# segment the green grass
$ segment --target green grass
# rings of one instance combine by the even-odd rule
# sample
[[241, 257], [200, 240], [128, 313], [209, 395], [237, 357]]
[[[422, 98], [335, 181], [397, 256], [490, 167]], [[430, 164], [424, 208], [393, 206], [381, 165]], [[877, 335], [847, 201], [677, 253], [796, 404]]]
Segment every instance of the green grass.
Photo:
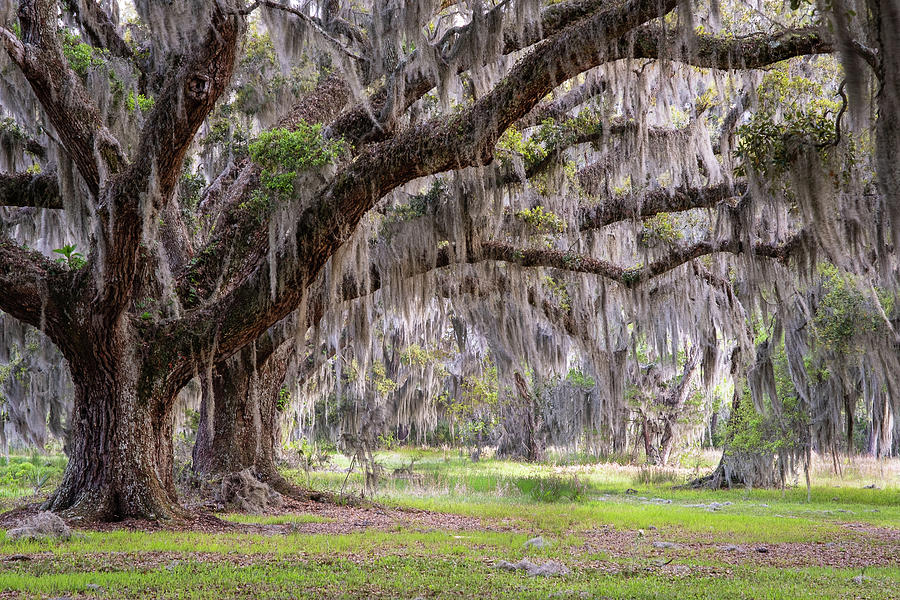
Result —
[[[848, 527], [847, 523], [900, 529], [900, 486], [894, 465], [885, 472], [878, 464], [844, 469], [844, 480], [824, 471], [815, 473], [810, 503], [805, 488], [704, 491], [678, 489], [670, 483], [641, 484], [640, 469], [616, 464], [522, 464], [490, 459], [474, 463], [455, 454], [402, 450], [378, 455], [388, 473], [417, 456], [414, 480], [386, 477], [376, 499], [389, 511], [395, 508], [427, 509], [477, 519], [472, 529], [441, 528], [439, 518], [424, 524], [415, 520], [415, 512], [400, 512], [391, 530], [365, 529], [342, 534], [307, 534], [283, 527], [274, 534], [116, 531], [81, 532], [69, 541], [10, 541], [0, 532], [0, 597], [45, 598], [67, 595], [96, 598], [581, 598], [685, 599], [752, 598], [781, 599], [896, 598], [900, 583], [900, 566], [867, 568], [863, 583], [853, 581], [866, 563], [864, 556], [848, 568], [776, 566], [761, 560], [733, 561], [715, 549], [721, 544], [772, 545], [791, 543], [819, 549], [821, 543], [868, 545], [873, 551], [885, 542]], [[496, 569], [497, 560], [516, 561], [526, 556], [535, 561], [557, 560], [573, 571], [566, 577], [533, 578]], [[230, 522], [278, 527], [293, 524], [341, 524], [329, 514], [223, 515]], [[338, 490], [347, 476], [340, 458], [334, 470], [309, 473], [313, 485]], [[526, 539], [542, 534], [551, 544], [540, 550], [524, 548]], [[675, 550], [654, 549], [655, 539], [693, 545]], [[609, 527], [623, 542], [612, 550], [602, 545]], [[715, 511], [689, 505], [731, 502]], [[30, 561], [2, 561], [11, 554], [29, 554]], [[352, 472], [347, 486], [359, 490], [358, 474]], [[863, 489], [875, 474], [879, 489]], [[535, 493], [534, 488], [560, 490], [558, 494]], [[287, 473], [305, 484], [307, 473]], [[674, 479], [686, 479], [690, 473], [682, 468]]]
[[[894, 471], [876, 480], [880, 489], [864, 489], [872, 480], [870, 475], [846, 468], [844, 481], [827, 474], [817, 478], [808, 503], [805, 485], [774, 489], [691, 490], [676, 487], [693, 476], [687, 469], [675, 483], [656, 485], [640, 484], [640, 468], [616, 464], [584, 465], [527, 464], [489, 459], [474, 463], [456, 453], [415, 450], [380, 452], [379, 459], [389, 474], [395, 467], [406, 466], [413, 455], [418, 458], [413, 470], [422, 475], [420, 481], [386, 478], [379, 490], [378, 500], [386, 503], [485, 518], [515, 520], [520, 526], [545, 528], [554, 531], [594, 527], [599, 520], [622, 528], [671, 527], [699, 533], [729, 530], [742, 540], [813, 541], [834, 532], [843, 521], [889, 526], [900, 523], [900, 476]], [[540, 478], [570, 482], [576, 480], [583, 491], [581, 502], [558, 506], [544, 502], [531, 492]], [[340, 470], [348, 465], [338, 457], [334, 471], [311, 472], [310, 483], [316, 487], [339, 490], [348, 476]], [[689, 508], [688, 504], [733, 503], [714, 512]], [[360, 490], [361, 475], [352, 472], [347, 489]], [[288, 472], [297, 481], [306, 484], [306, 473]], [[671, 504], [652, 504], [638, 498], [671, 500]], [[627, 495], [626, 490], [637, 490], [637, 494]], [[564, 501], [570, 494], [561, 493]]]
[[130, 571], [66, 574], [0, 574], [0, 588], [38, 596], [65, 593], [88, 593], [108, 597], [146, 597], [149, 591], [155, 598], [409, 598], [420, 597], [505, 598], [547, 598], [562, 591], [562, 597], [585, 597], [660, 599], [742, 598], [767, 599], [807, 599], [845, 598], [848, 592], [859, 598], [895, 598], [891, 587], [896, 581], [896, 571], [891, 569], [872, 569], [867, 576], [872, 579], [861, 585], [851, 583], [856, 571], [844, 569], [800, 569], [789, 572], [777, 569], [737, 569], [727, 577], [720, 574], [678, 577], [649, 573], [605, 574], [576, 574], [566, 579], [561, 587], [556, 579], [523, 579], [520, 575], [499, 571], [480, 561], [441, 558], [384, 556], [363, 564], [345, 560], [308, 560], [295, 563], [274, 562], [246, 567], [222, 563], [214, 564], [186, 562], [147, 572]]

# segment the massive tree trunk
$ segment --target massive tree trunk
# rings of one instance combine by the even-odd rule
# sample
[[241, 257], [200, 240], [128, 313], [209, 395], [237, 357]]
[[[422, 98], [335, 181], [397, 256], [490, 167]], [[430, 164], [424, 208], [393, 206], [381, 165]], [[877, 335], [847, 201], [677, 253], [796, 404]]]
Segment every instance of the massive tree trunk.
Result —
[[265, 334], [255, 344], [245, 348], [232, 358], [215, 365], [210, 381], [205, 381], [197, 439], [193, 452], [193, 470], [204, 477], [220, 476], [250, 468], [256, 477], [283, 493], [291, 492], [292, 488], [277, 471], [275, 463], [277, 446], [280, 442], [277, 405], [287, 369], [294, 352], [293, 340], [280, 343], [269, 334]]
[[61, 485], [45, 505], [46, 509], [92, 520], [117, 520], [131, 517], [156, 519], [179, 518], [186, 514], [177, 502], [173, 472], [173, 409], [175, 393], [164, 393], [154, 386], [142, 385], [140, 363], [124, 341], [109, 343], [108, 352], [97, 351], [97, 345], [93, 346], [93, 354], [69, 362], [75, 389], [68, 464]]

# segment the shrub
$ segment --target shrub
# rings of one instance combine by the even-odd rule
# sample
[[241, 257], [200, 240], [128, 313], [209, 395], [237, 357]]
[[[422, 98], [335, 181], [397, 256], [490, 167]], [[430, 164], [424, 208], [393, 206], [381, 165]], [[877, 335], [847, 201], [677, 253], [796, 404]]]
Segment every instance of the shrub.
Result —
[[576, 502], [583, 499], [587, 490], [586, 486], [576, 477], [565, 478], [556, 476], [548, 477], [531, 477], [518, 480], [516, 484], [521, 493], [529, 497], [534, 501], [551, 503], [562, 501]]

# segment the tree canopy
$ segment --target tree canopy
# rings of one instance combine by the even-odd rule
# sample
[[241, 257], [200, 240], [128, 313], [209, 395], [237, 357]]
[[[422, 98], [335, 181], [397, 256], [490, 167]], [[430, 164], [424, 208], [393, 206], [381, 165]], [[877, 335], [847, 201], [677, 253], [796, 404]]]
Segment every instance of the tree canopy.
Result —
[[539, 451], [536, 435], [564, 444], [591, 432], [617, 449], [633, 439], [629, 422], [637, 414], [648, 458], [665, 462], [686, 414], [708, 414], [725, 397], [735, 418], [757, 419], [754, 444], [732, 431], [727, 442], [752, 459], [727, 465], [728, 476], [770, 478], [773, 452], [789, 463], [851, 436], [857, 402], [868, 407], [875, 453], [893, 452], [898, 375], [895, 238], [900, 222], [897, 173], [900, 55], [890, 45], [900, 24], [896, 1], [692, 2], [672, 0], [453, 1], [23, 0], [1, 4], [0, 287], [4, 359], [36, 384], [6, 395], [20, 435], [42, 440], [45, 426], [67, 437], [68, 468], [47, 508], [98, 518], [178, 516], [172, 440], [180, 405], [203, 395], [194, 468], [232, 470], [252, 466], [282, 487], [273, 465], [273, 422], [293, 418], [295, 427], [328, 424], [328, 400], [347, 409], [330, 426], [361, 454], [390, 420], [433, 431], [440, 412], [482, 441], [476, 422], [489, 413], [499, 421], [499, 446], [532, 459]]

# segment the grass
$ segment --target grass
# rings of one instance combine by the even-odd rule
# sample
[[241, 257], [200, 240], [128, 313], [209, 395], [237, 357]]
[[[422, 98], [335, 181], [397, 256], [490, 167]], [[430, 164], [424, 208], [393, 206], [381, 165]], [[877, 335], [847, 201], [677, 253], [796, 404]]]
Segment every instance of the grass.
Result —
[[[640, 468], [616, 464], [578, 464], [565, 459], [537, 466], [490, 459], [474, 463], [454, 453], [401, 450], [378, 455], [388, 474], [417, 456], [415, 479], [385, 478], [376, 499], [387, 509], [426, 509], [480, 520], [465, 529], [452, 519], [424, 522], [398, 520], [394, 527], [327, 533], [300, 533], [284, 525], [306, 524], [325, 528], [340, 525], [341, 514], [223, 515], [227, 521], [282, 527], [277, 534], [143, 531], [81, 532], [69, 541], [11, 541], [0, 532], [0, 557], [24, 553], [31, 561], [0, 561], [0, 597], [45, 598], [65, 595], [96, 598], [581, 598], [687, 599], [724, 598], [874, 598], [898, 598], [900, 566], [882, 561], [886, 566], [866, 568], [865, 552], [856, 563], [817, 566], [814, 553], [828, 544], [874, 551], [891, 542], [847, 526], [900, 529], [900, 461], [860, 462], [844, 467], [842, 480], [818, 463], [813, 471], [811, 502], [806, 502], [806, 488], [705, 491], [679, 489], [672, 484], [690, 477], [691, 469], [675, 469], [664, 478], [642, 477]], [[801, 552], [813, 551], [812, 560], [791, 565], [791, 551], [770, 563], [749, 553], [746, 560], [732, 560], [715, 549], [722, 544], [767, 545], [777, 550], [779, 544], [800, 545]], [[536, 562], [555, 560], [570, 566], [570, 576], [534, 579], [494, 567], [498, 560], [516, 561], [526, 556]], [[309, 473], [313, 485], [338, 490], [348, 476], [340, 459], [332, 470]], [[543, 549], [525, 549], [524, 542], [537, 534], [551, 542]], [[661, 550], [651, 546], [656, 539], [680, 543], [683, 549]], [[287, 475], [305, 483], [308, 474], [288, 471]], [[348, 486], [359, 489], [358, 474], [351, 472]], [[873, 482], [879, 489], [864, 489]]]
[[672, 577], [656, 574], [576, 574], [566, 579], [562, 588], [556, 579], [523, 579], [520, 575], [499, 571], [477, 561], [440, 558], [384, 556], [365, 564], [340, 559], [324, 561], [275, 562], [247, 567], [224, 564], [185, 562], [149, 572], [121, 572], [0, 576], [0, 587], [12, 591], [45, 596], [62, 593], [96, 594], [105, 597], [147, 597], [148, 591], [156, 598], [407, 598], [424, 597], [515, 598], [582, 597], [666, 599], [736, 598], [801, 599], [841, 598], [848, 592], [859, 598], [896, 598], [890, 586], [896, 579], [892, 569], [872, 569], [869, 574], [870, 582], [847, 588], [855, 572], [845, 569], [798, 569], [787, 573], [779, 569], [738, 569], [727, 577], [716, 574], [694, 577]]

